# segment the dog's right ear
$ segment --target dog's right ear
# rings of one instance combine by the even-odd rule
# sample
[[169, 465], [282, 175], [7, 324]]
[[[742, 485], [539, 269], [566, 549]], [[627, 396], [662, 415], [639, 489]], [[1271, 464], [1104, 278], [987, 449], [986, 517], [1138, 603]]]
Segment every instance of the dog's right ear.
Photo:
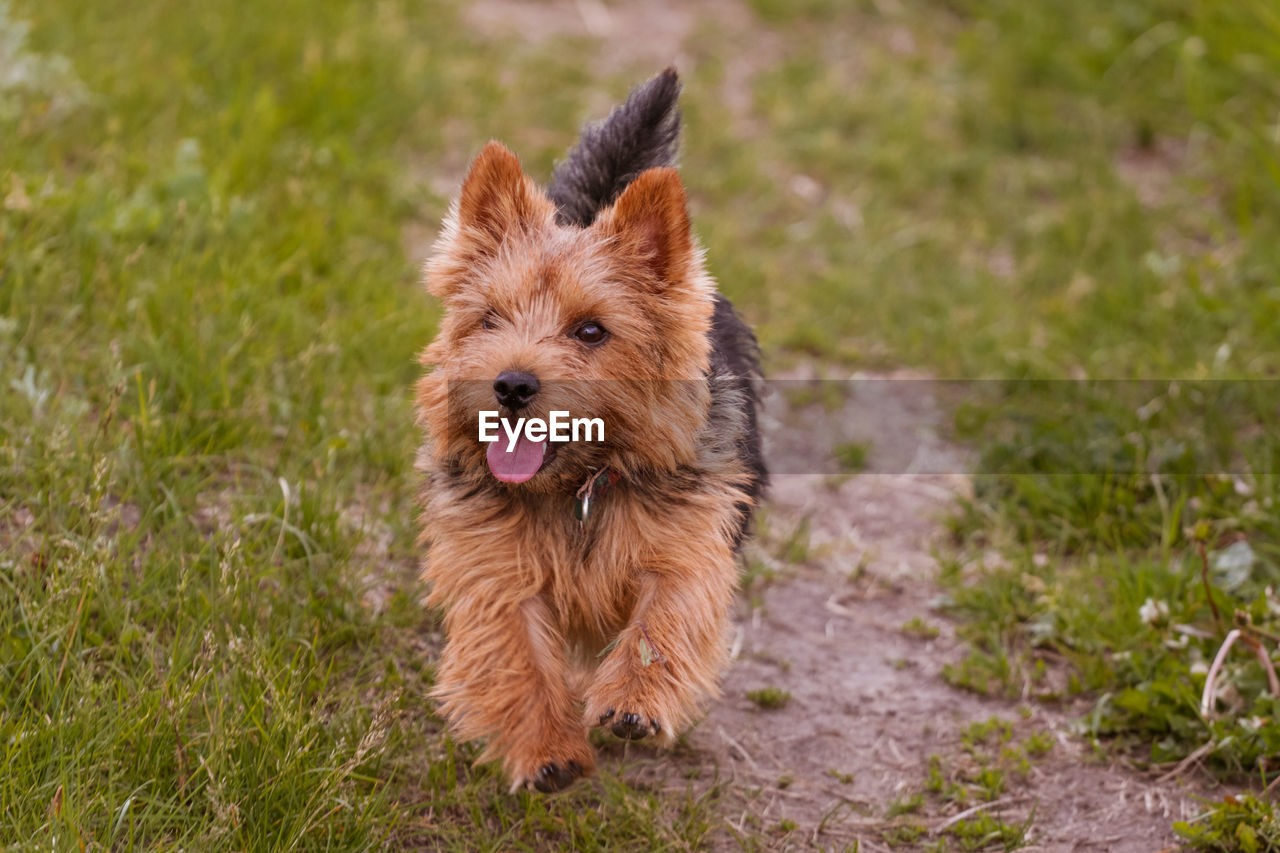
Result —
[[514, 230], [522, 230], [534, 221], [547, 203], [531, 179], [524, 174], [516, 155], [497, 141], [490, 141], [476, 158], [463, 184], [457, 213], [459, 228], [471, 232], [473, 237], [491, 242], [495, 250], [506, 234]]
[[428, 263], [428, 289], [435, 295], [443, 298], [453, 291], [462, 274], [478, 262], [494, 257], [509, 234], [527, 230], [537, 223], [554, 217], [554, 206], [523, 172], [516, 155], [497, 141], [490, 141], [475, 159], [463, 183], [460, 197]]

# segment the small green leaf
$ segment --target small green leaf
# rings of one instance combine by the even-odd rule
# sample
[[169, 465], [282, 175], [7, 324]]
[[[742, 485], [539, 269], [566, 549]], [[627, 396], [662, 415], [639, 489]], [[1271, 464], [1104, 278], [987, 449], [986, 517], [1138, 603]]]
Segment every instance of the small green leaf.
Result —
[[651, 649], [645, 638], [641, 637], [638, 642], [639, 646], [639, 651], [642, 665], [648, 667], [652, 662], [654, 657]]
[[1259, 849], [1259, 844], [1256, 832], [1247, 823], [1241, 823], [1237, 825], [1235, 832], [1236, 837], [1240, 844], [1241, 850], [1245, 853], [1256, 853]]

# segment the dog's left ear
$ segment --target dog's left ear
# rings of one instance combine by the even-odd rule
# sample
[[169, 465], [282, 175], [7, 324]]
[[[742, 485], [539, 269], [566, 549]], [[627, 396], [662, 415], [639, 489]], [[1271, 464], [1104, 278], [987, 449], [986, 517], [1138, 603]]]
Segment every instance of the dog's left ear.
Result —
[[689, 271], [694, 250], [685, 192], [677, 172], [674, 168], [662, 167], [643, 171], [625, 190], [613, 206], [602, 213], [596, 226], [605, 234], [618, 240], [633, 252], [637, 260], [663, 285], [680, 282]]

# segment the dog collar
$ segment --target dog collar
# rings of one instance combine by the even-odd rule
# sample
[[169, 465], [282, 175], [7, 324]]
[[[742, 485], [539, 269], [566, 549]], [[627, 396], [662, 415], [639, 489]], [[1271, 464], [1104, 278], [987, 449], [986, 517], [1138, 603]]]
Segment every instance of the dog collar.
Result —
[[574, 517], [580, 524], [586, 522], [594, 502], [601, 498], [621, 477], [619, 473], [608, 466], [604, 466], [591, 474], [577, 491], [574, 509]]

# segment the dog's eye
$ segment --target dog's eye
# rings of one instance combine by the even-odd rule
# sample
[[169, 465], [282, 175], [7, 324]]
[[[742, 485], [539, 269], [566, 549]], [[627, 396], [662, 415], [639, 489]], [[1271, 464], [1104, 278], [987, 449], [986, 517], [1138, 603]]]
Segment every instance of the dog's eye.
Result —
[[578, 326], [573, 335], [579, 340], [590, 345], [597, 345], [601, 343], [606, 339], [608, 334], [604, 327], [598, 323], [593, 321], [589, 321]]
[[491, 310], [483, 317], [480, 324], [480, 328], [484, 330], [491, 330], [496, 328], [497, 323], [496, 316]]

